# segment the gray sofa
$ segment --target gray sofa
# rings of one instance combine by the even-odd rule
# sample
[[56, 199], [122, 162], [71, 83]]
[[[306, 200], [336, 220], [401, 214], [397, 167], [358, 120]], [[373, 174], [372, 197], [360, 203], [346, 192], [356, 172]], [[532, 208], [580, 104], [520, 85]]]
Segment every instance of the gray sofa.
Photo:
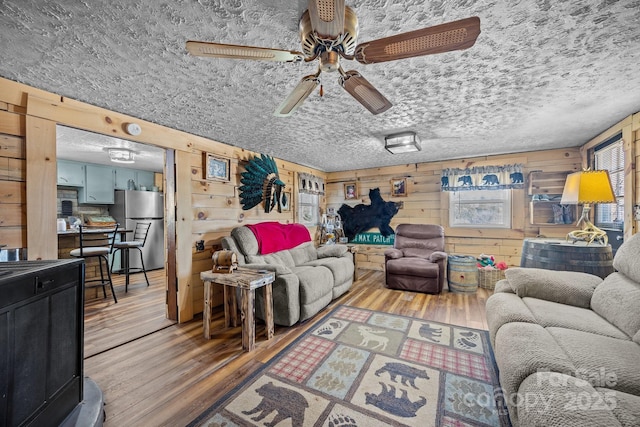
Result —
[[619, 248], [614, 258], [614, 267], [617, 271], [603, 279], [584, 273], [545, 270], [532, 268], [514, 268], [506, 270], [506, 279], [497, 283], [494, 294], [486, 302], [486, 312], [491, 340], [500, 374], [500, 381], [513, 426], [640, 426], [640, 234], [636, 234]]
[[[233, 229], [228, 237], [222, 239], [222, 247], [237, 253], [239, 265], [246, 268], [270, 270], [275, 272], [276, 276], [273, 287], [274, 322], [279, 325], [290, 326], [311, 317], [323, 309], [334, 299], [340, 296], [350, 289], [353, 281], [354, 266], [352, 254], [345, 245], [335, 245], [316, 247], [312, 241], [305, 242], [291, 249], [283, 250], [265, 255], [260, 255], [258, 242], [252, 231], [244, 225]], [[263, 303], [263, 293], [260, 288], [256, 293], [256, 317], [265, 318], [262, 311]]]

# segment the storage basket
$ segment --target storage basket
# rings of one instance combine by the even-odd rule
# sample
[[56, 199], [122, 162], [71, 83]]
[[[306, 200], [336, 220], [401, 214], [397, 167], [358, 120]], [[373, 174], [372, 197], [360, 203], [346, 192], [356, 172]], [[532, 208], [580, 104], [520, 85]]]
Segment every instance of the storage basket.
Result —
[[493, 290], [497, 282], [505, 278], [505, 275], [503, 270], [496, 269], [492, 270], [478, 268], [478, 276], [477, 274], [478, 282], [478, 286], [481, 288]]

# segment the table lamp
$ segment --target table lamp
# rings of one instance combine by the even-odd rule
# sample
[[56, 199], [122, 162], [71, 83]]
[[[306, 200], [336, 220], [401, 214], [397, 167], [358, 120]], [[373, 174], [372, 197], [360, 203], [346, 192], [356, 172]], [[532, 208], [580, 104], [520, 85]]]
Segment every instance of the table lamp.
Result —
[[571, 231], [567, 235], [567, 240], [571, 239], [572, 241], [583, 240], [588, 244], [595, 241], [605, 245], [609, 242], [605, 231], [598, 228], [589, 220], [590, 204], [595, 203], [615, 203], [616, 199], [612, 187], [609, 176], [608, 171], [604, 170], [584, 170], [586, 171], [576, 172], [568, 175], [564, 187], [561, 202], [563, 204], [583, 204], [582, 216], [578, 220], [576, 226], [580, 227], [581, 223], [585, 223], [583, 229]]

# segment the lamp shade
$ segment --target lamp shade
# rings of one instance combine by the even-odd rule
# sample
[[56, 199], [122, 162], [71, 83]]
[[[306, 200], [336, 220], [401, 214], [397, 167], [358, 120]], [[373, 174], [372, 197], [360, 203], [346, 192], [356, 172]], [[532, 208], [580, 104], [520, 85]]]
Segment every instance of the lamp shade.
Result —
[[568, 175], [565, 184], [561, 201], [562, 204], [580, 204], [603, 203], [614, 203], [616, 200], [607, 170], [596, 170], [594, 171], [586, 171], [576, 172]]

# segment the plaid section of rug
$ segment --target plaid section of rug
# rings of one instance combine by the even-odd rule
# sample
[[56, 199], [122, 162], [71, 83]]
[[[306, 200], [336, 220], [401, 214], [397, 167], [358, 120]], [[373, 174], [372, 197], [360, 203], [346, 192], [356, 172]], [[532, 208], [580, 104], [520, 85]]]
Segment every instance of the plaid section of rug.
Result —
[[510, 426], [507, 411], [497, 379], [497, 370], [489, 342], [488, 332], [386, 313], [351, 307], [339, 306], [275, 357], [260, 371], [241, 384], [193, 421], [189, 426], [225, 427], [238, 426], [325, 426], [336, 427], [377, 426]]

